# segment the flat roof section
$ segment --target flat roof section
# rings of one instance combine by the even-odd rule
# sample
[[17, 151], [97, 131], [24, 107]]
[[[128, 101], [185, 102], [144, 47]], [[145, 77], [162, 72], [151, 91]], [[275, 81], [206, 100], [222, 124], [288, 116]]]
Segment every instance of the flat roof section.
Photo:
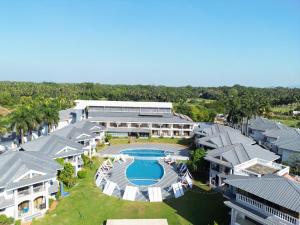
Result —
[[93, 100], [75, 100], [76, 106], [75, 105], [74, 109], [84, 109], [88, 106], [95, 106], [118, 107], [125, 107], [144, 108], [167, 108], [172, 109], [172, 103], [170, 102], [146, 102], [126, 101], [113, 101]]
[[245, 168], [245, 170], [259, 174], [265, 175], [266, 174], [274, 174], [278, 172], [279, 170], [276, 169], [271, 167], [267, 166], [257, 163], [258, 164], [255, 164], [247, 168]]
[[107, 219], [106, 225], [168, 225], [167, 219], [109, 219], [108, 221]]

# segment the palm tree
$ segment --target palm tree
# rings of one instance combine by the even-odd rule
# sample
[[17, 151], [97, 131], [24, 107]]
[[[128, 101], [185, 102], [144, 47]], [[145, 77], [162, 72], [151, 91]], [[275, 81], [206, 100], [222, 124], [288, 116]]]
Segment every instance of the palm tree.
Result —
[[53, 126], [58, 124], [59, 120], [59, 108], [57, 103], [53, 100], [46, 100], [41, 106], [42, 121], [47, 125], [47, 130], [48, 134], [49, 132]]
[[10, 120], [11, 122], [11, 128], [15, 130], [17, 130], [16, 131], [20, 138], [19, 139], [19, 143], [23, 144], [24, 142], [23, 138], [25, 133], [27, 132], [29, 127], [28, 124], [28, 119], [30, 116], [30, 114], [26, 107], [22, 106], [12, 113], [11, 116]]

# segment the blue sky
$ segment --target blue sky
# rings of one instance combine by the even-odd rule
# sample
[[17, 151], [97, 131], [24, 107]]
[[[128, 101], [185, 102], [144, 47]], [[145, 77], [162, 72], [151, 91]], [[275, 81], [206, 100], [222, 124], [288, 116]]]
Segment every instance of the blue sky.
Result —
[[239, 84], [251, 86], [289, 86], [300, 85], [300, 0], [211, 0], [207, 1], [159, 0], [112, 0], [106, 1], [50, 0], [22, 1], [7, 0], [0, 2], [0, 80], [71, 82], [94, 82], [116, 84], [157, 84], [175, 86], [191, 85], [196, 86], [214, 86]]

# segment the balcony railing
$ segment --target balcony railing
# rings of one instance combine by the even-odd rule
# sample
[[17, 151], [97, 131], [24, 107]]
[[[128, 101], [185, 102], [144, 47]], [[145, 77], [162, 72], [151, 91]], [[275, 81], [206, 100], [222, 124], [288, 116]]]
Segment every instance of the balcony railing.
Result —
[[45, 186], [40, 185], [42, 186], [39, 186], [33, 187], [33, 191], [34, 193], [41, 192], [45, 190], [44, 187]]
[[257, 210], [259, 210], [258, 211], [270, 216], [275, 216], [289, 223], [289, 224], [298, 225], [299, 225], [299, 220], [294, 217], [291, 216], [278, 210], [266, 205], [259, 202], [243, 195], [237, 193], [236, 195], [236, 199], [238, 203], [239, 202]]
[[18, 192], [18, 196], [25, 196], [30, 194], [30, 190], [28, 189], [26, 190], [18, 191], [17, 194]]

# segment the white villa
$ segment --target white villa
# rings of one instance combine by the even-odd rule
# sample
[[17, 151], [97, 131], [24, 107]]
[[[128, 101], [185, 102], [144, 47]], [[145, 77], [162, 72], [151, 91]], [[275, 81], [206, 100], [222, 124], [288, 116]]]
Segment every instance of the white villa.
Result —
[[268, 175], [260, 177], [253, 177], [237, 176], [233, 175], [225, 180], [228, 194], [226, 195], [229, 200], [223, 203], [231, 209], [231, 220], [230, 225], [283, 225], [300, 225], [300, 183], [275, 175]]
[[[96, 146], [99, 135], [95, 134], [92, 130], [79, 128], [72, 124], [68, 126], [61, 129], [55, 131], [50, 134], [62, 137], [66, 139], [72, 140], [74, 142], [81, 144], [84, 151], [84, 154], [89, 156], [90, 157], [94, 156], [96, 152]], [[85, 122], [89, 122], [87, 121], [82, 121]]]
[[279, 156], [268, 150], [266, 150], [257, 145], [241, 144], [235, 144], [208, 151], [205, 159], [210, 163], [209, 176], [209, 184], [213, 187], [223, 186], [225, 180], [227, 176], [232, 174], [244, 176], [255, 176], [259, 177], [263, 176], [267, 174], [276, 174], [281, 176], [284, 175], [289, 174], [289, 167], [273, 162], [279, 158]]
[[193, 136], [194, 122], [189, 117], [180, 114], [174, 113], [172, 103], [166, 102], [143, 102], [121, 101], [107, 101], [85, 100], [75, 100], [76, 105], [74, 109], [81, 110], [88, 120], [97, 123], [105, 128], [106, 132], [114, 136], [139, 136], [146, 137], [150, 136], [157, 137], [185, 137], [187, 138]]
[[58, 190], [59, 186], [58, 182], [56, 179], [57, 171], [61, 169], [61, 165], [45, 155], [38, 152], [9, 151], [1, 155], [0, 166], [1, 175], [0, 178], [0, 214], [4, 214], [9, 217], [12, 217], [16, 219], [27, 220], [31, 220], [32, 218], [41, 216], [46, 213], [49, 207], [49, 199], [53, 197]]
[[30, 151], [39, 152], [53, 159], [63, 159], [65, 163], [66, 161], [72, 164], [74, 168], [74, 171], [76, 175], [79, 170], [81, 170], [83, 163], [81, 156], [84, 153], [83, 146], [77, 143], [65, 138], [55, 135], [50, 135], [48, 136], [43, 136], [35, 140], [26, 143], [20, 146], [22, 151]]
[[292, 128], [281, 124], [274, 121], [269, 120], [265, 118], [258, 117], [253, 119], [249, 121], [248, 132], [249, 136], [253, 138], [256, 142], [268, 149], [272, 151], [281, 156], [281, 162], [288, 162], [292, 160], [298, 155], [300, 158], [300, 130], [296, 128]]

